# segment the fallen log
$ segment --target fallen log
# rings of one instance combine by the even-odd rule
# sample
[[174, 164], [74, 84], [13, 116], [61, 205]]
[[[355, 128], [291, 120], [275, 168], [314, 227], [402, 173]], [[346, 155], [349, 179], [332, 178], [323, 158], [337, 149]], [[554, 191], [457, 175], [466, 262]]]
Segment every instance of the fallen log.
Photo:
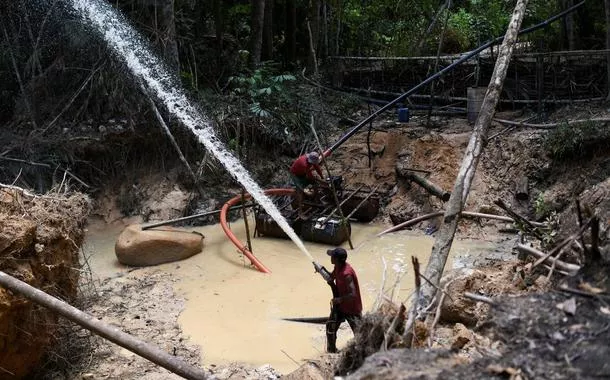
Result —
[[[414, 218], [404, 222], [396, 225], [381, 232], [376, 235], [378, 237], [388, 233], [396, 231], [405, 228], [423, 221], [431, 219], [435, 217], [442, 216], [444, 213], [444, 211], [439, 211]], [[459, 215], [466, 217], [484, 218], [509, 222], [516, 222], [513, 218], [497, 215], [463, 211]], [[536, 222], [529, 222], [534, 226], [541, 227], [546, 226], [542, 223]]]
[[437, 197], [445, 202], [450, 199], [451, 193], [444, 190], [439, 186], [427, 179], [406, 169], [396, 168], [399, 175], [412, 181], [416, 183], [422, 187], [432, 195]]
[[206, 379], [206, 374], [203, 369], [190, 365], [176, 357], [152, 345], [99, 320], [68, 304], [26, 283], [0, 271], [0, 285], [24, 296], [30, 300], [49, 309], [75, 323], [119, 345], [164, 368], [185, 378], [197, 380]]
[[[579, 265], [568, 263], [561, 261], [549, 256], [545, 259], [550, 263], [555, 263], [555, 267], [561, 270], [568, 272], [575, 272], [581, 269]], [[522, 244], [520, 244], [515, 248], [519, 251], [533, 256], [537, 258], [544, 258], [546, 255], [542, 252], [532, 247]]]
[[[610, 118], [604, 117], [599, 118], [595, 118], [578, 120], [567, 120], [563, 122], [557, 123], [550, 123], [544, 124], [530, 123], [518, 121], [513, 121], [496, 118], [492, 119], [501, 124], [513, 126], [527, 127], [531, 128], [540, 129], [551, 129], [559, 127], [561, 125], [570, 125], [583, 124], [591, 122], [597, 122], [601, 123], [610, 121]], [[584, 99], [584, 101], [593, 101], [598, 99]]]
[[527, 176], [523, 175], [518, 177], [515, 183], [515, 196], [517, 200], [525, 201], [529, 199], [528, 180]]

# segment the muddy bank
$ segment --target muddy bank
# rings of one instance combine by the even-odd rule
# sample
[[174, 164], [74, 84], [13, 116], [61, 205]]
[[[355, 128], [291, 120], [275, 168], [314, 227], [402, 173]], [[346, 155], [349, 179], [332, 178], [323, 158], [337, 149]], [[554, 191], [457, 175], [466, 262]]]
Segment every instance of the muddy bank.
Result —
[[[476, 330], [476, 334], [482, 334], [495, 343], [490, 346], [479, 345], [480, 357], [470, 364], [455, 350], [411, 350], [399, 349], [377, 353], [367, 358], [362, 367], [345, 378], [352, 379], [378, 378], [383, 379], [495, 379], [499, 378], [522, 379], [586, 379], [605, 378], [610, 376], [610, 368], [607, 359], [610, 352], [608, 346], [610, 339], [610, 312], [607, 295], [596, 296], [556, 291], [517, 297], [502, 296], [495, 299], [489, 315]], [[610, 288], [608, 281], [609, 266], [605, 264], [597, 267], [594, 274], [588, 271], [565, 282], [572, 289], [583, 289], [582, 283], [606, 290]], [[600, 274], [604, 280], [597, 279]]]
[[[38, 196], [19, 190], [0, 187], [0, 270], [67, 302], [74, 302], [78, 291], [81, 266], [79, 251], [84, 235], [83, 228], [90, 209], [90, 199], [82, 194], [65, 195], [57, 193]], [[3, 377], [10, 376], [20, 379], [38, 369], [45, 360], [52, 360], [55, 345], [61, 344], [60, 335], [60, 321], [56, 315], [19, 295], [0, 287], [0, 368], [4, 371]]]

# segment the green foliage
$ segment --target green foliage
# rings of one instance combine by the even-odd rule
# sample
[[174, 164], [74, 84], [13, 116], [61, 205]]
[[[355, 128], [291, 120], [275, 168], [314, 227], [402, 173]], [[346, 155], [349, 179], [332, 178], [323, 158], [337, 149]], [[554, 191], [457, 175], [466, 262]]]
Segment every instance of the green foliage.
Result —
[[448, 23], [448, 37], [455, 45], [459, 46], [459, 51], [466, 51], [470, 46], [471, 42], [474, 38], [473, 25], [474, 25], [475, 17], [463, 9], [459, 9], [456, 13], [452, 14]]
[[610, 131], [602, 126], [599, 126], [593, 122], [589, 121], [579, 126], [563, 123], [558, 127], [547, 134], [543, 144], [545, 149], [552, 158], [559, 160], [584, 157], [591, 153], [591, 148], [597, 144], [601, 144], [610, 139]]
[[551, 211], [544, 221], [546, 227], [541, 229], [542, 238], [541, 245], [544, 250], [549, 249], [555, 244], [557, 236], [559, 232], [559, 214], [555, 211]]
[[547, 215], [551, 213], [552, 209], [551, 205], [546, 202], [544, 198], [544, 194], [543, 193], [539, 193], [535, 200], [534, 205], [536, 217], [538, 219], [540, 219], [547, 216]]
[[243, 98], [249, 104], [249, 108], [252, 113], [259, 117], [271, 117], [274, 110], [283, 104], [290, 103], [286, 82], [295, 81], [296, 78], [290, 74], [284, 74], [274, 75], [272, 70], [268, 64], [256, 70], [251, 74], [243, 74], [230, 77], [229, 82], [232, 94]]

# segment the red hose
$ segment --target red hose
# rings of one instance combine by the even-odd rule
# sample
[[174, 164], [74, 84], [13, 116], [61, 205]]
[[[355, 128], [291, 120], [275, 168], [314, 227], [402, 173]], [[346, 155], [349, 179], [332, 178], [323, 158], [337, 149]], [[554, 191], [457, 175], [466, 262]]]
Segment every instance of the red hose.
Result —
[[[238, 195], [225, 203], [222, 208], [220, 214], [220, 223], [222, 228], [227, 236], [233, 243], [251, 262], [258, 270], [264, 273], [271, 273], [271, 271], [254, 256], [234, 234], [228, 226], [227, 219], [227, 215], [229, 208], [242, 202], [242, 195]], [[265, 195], [287, 195], [294, 196], [295, 190], [290, 188], [277, 188], [273, 189], [264, 190]], [[251, 199], [250, 194], [246, 193], [243, 197], [243, 201]]]

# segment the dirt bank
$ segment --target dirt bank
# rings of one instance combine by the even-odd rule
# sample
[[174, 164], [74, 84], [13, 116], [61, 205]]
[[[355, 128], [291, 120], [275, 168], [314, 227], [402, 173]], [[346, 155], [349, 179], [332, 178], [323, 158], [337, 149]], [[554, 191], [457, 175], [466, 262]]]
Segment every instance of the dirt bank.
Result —
[[[90, 210], [90, 203], [88, 197], [78, 194], [66, 196], [62, 194], [48, 194], [44, 196], [37, 196], [18, 190], [7, 188], [0, 188], [0, 270], [13, 276], [58, 298], [73, 302], [77, 295], [80, 272], [79, 250], [84, 236], [83, 228]], [[0, 365], [5, 379], [8, 375], [20, 378], [35, 370], [42, 365], [45, 358], [58, 342], [60, 327], [56, 315], [26, 299], [22, 296], [0, 287]]]

